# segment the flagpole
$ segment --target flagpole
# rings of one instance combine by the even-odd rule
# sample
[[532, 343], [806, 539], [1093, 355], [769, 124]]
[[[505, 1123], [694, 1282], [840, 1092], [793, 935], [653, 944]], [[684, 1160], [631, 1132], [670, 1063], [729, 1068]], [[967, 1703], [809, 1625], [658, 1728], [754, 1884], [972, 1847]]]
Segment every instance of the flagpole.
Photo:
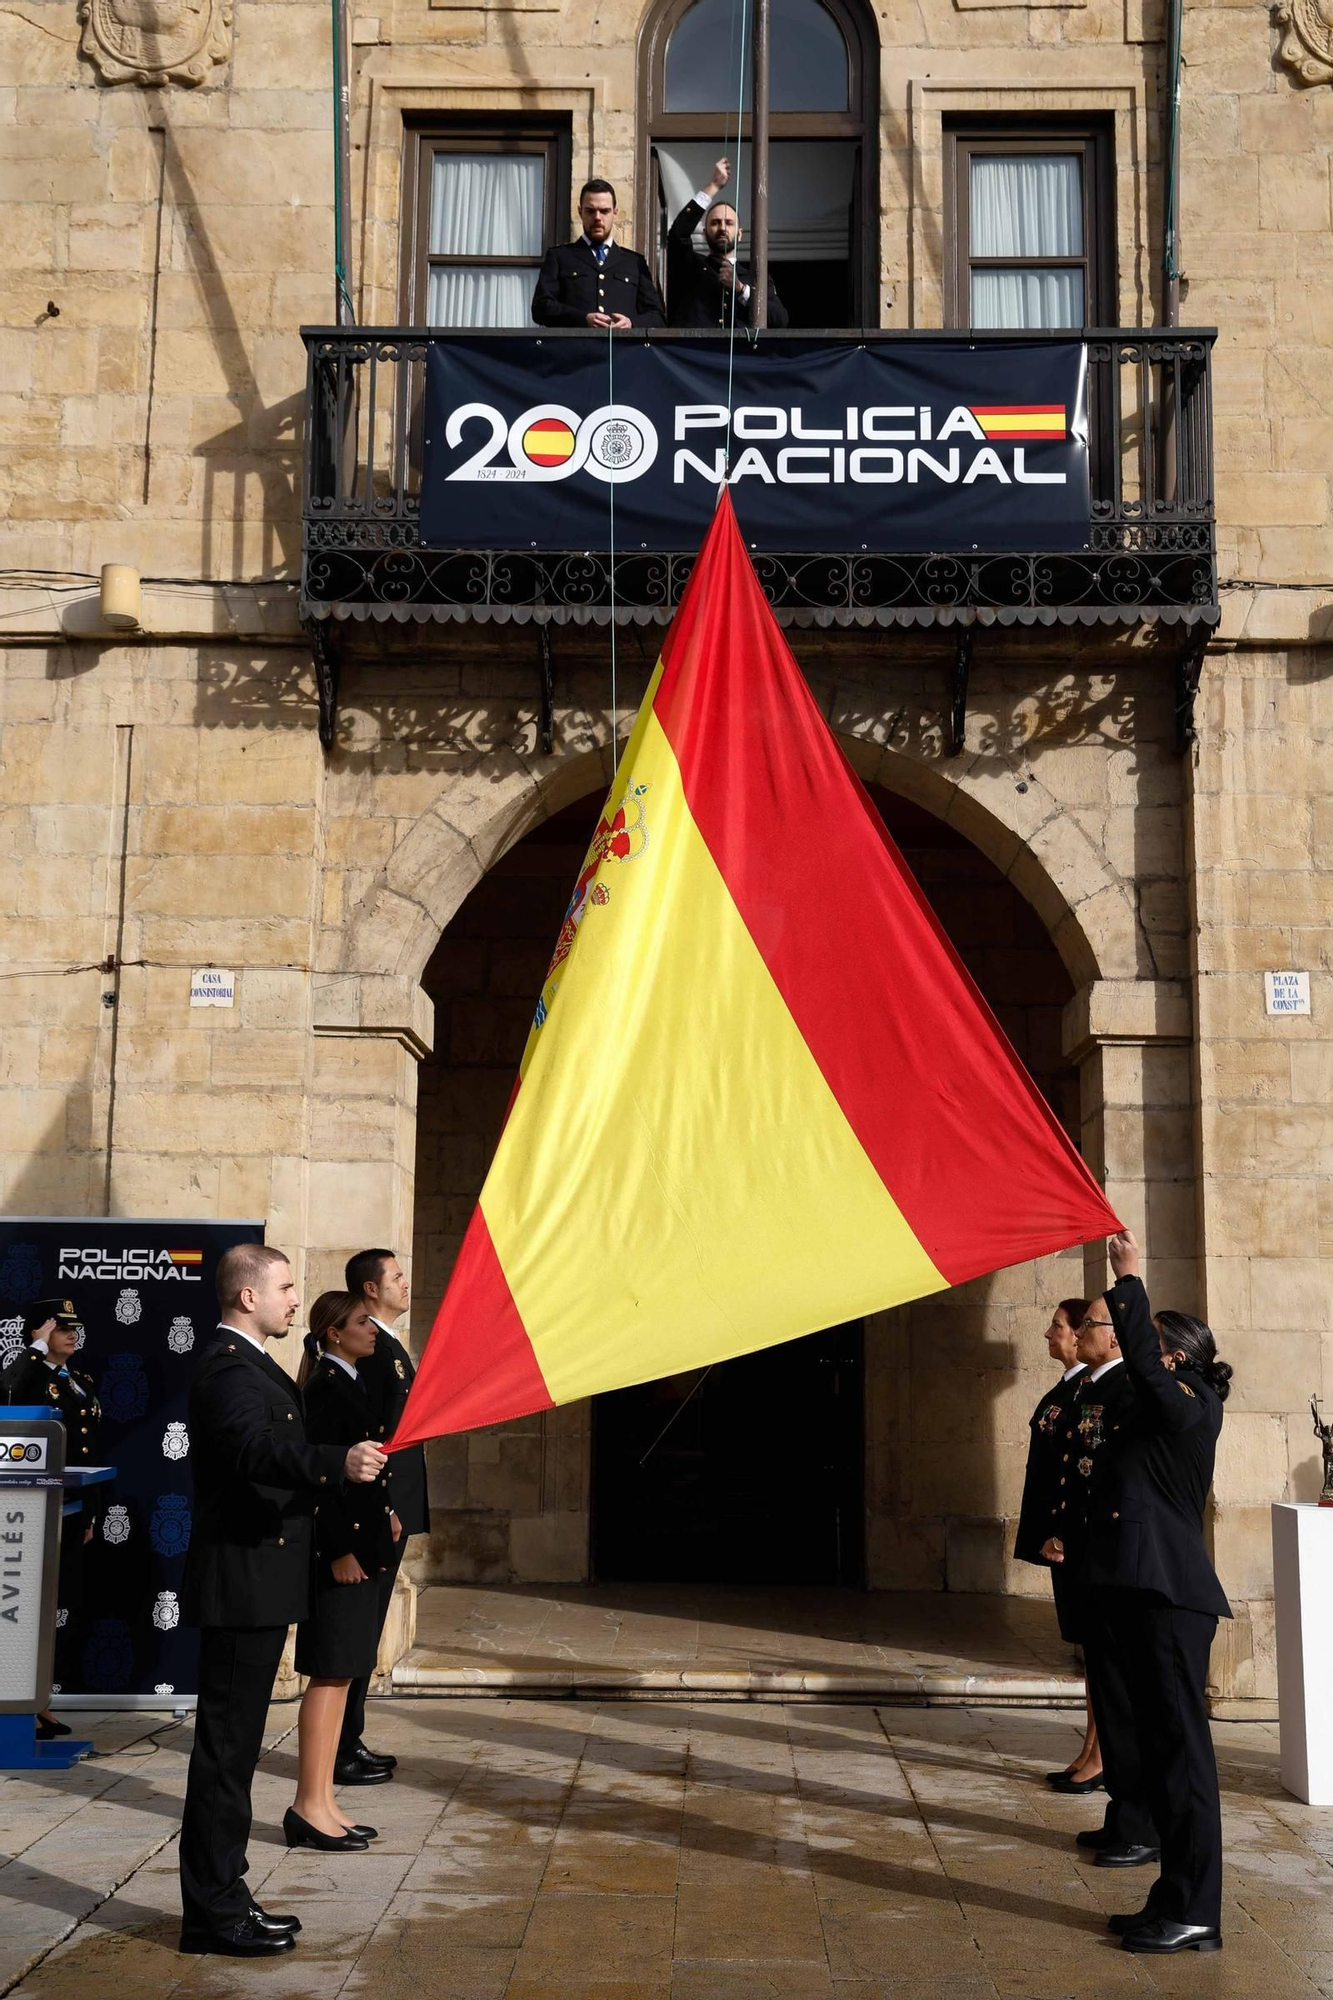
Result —
[[767, 305], [769, 250], [769, 133], [770, 111], [770, 0], [754, 0], [752, 119], [752, 201], [750, 326], [757, 329], [767, 327]]

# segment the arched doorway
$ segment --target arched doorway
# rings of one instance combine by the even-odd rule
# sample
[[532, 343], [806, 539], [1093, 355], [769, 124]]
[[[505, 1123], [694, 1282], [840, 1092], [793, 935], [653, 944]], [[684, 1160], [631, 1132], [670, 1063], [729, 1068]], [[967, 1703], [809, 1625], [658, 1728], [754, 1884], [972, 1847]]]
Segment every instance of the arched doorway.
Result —
[[[946, 1297], [956, 1327], [966, 1327], [981, 1359], [963, 1374], [980, 1445], [973, 1451], [954, 1410], [959, 1344], [938, 1336], [937, 1319], [908, 1307], [863, 1327], [838, 1328], [694, 1374], [431, 1446], [436, 1531], [429, 1575], [484, 1581], [598, 1578], [781, 1583], [940, 1583], [946, 1571], [944, 1515], [954, 1511], [982, 1524], [992, 1565], [973, 1587], [996, 1588], [1009, 1476], [996, 1459], [1016, 1452], [996, 1413], [1029, 1409], [1043, 1385], [1022, 1380], [1038, 1340], [1010, 1352], [1003, 1305], [987, 1307], [984, 1282]], [[548, 956], [602, 800], [600, 791], [560, 811], [519, 840], [472, 890], [445, 929], [422, 979], [436, 1007], [436, 1051], [420, 1068], [413, 1278], [418, 1298], [439, 1299], [492, 1153]], [[1078, 1139], [1078, 1077], [1061, 1055], [1060, 1016], [1074, 986], [1043, 923], [1007, 877], [957, 830], [905, 799], [873, 787], [871, 795], [959, 952], [1062, 1123]], [[969, 1464], [957, 1467], [958, 1508], [947, 1500], [949, 1454], [966, 1441]]]
[[[878, 213], [877, 170], [878, 44], [872, 15], [856, 0], [772, 0], [770, 75], [770, 270], [794, 328], [877, 325]], [[708, 180], [713, 161], [725, 150], [733, 157], [734, 179], [727, 192], [748, 231], [751, 188], [749, 50], [742, 75], [737, 10], [731, 0], [662, 0], [647, 19], [640, 40], [639, 130], [641, 147], [637, 239], [664, 278], [666, 229], [692, 194]]]

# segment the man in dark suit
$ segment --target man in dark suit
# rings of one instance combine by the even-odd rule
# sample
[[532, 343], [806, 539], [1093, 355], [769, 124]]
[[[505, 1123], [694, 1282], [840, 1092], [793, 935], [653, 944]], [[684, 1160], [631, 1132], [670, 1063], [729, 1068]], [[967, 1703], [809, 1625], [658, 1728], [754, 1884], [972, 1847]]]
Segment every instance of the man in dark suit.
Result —
[[532, 319], [546, 327], [589, 327], [599, 330], [664, 326], [665, 320], [661, 299], [645, 260], [638, 253], [621, 248], [612, 240], [617, 217], [616, 192], [609, 182], [597, 178], [584, 185], [579, 198], [580, 237], [572, 243], [547, 249], [532, 301]]
[[[715, 163], [712, 178], [679, 213], [668, 232], [668, 289], [669, 323], [674, 327], [730, 327], [734, 315], [737, 325], [748, 325], [751, 293], [748, 270], [737, 265], [736, 256], [742, 233], [735, 207], [715, 199], [730, 179], [730, 164], [724, 157]], [[785, 329], [789, 319], [770, 275], [767, 287], [767, 326]], [[707, 255], [696, 253], [692, 239], [702, 217]]]
[[[416, 1373], [411, 1357], [392, 1329], [410, 1305], [410, 1287], [393, 1250], [373, 1247], [353, 1255], [345, 1267], [346, 1291], [364, 1300], [376, 1327], [375, 1351], [360, 1362], [357, 1371], [368, 1391], [375, 1434], [385, 1440], [393, 1435]], [[389, 1493], [392, 1506], [393, 1558], [378, 1574], [380, 1631], [386, 1620], [408, 1537], [429, 1531], [430, 1522], [424, 1447], [417, 1444], [389, 1455]], [[363, 1741], [367, 1677], [350, 1683], [334, 1775], [338, 1784], [373, 1784], [389, 1781], [397, 1761], [393, 1756], [369, 1750]]]
[[251, 1787], [275, 1677], [288, 1628], [308, 1614], [313, 1563], [313, 1514], [317, 1496], [344, 1479], [367, 1484], [387, 1460], [377, 1443], [363, 1442], [349, 1449], [307, 1443], [301, 1393], [264, 1348], [267, 1341], [287, 1336], [299, 1305], [289, 1261], [274, 1247], [246, 1243], [227, 1250], [218, 1265], [219, 1339], [203, 1356], [192, 1384], [188, 1418], [194, 1485], [193, 1527], [183, 1586], [184, 1619], [200, 1628], [199, 1694], [181, 1830], [179, 1860], [183, 1910], [181, 1951], [258, 1958], [292, 1949], [298, 1920], [264, 1913], [254, 1902], [244, 1878], [251, 1817]]

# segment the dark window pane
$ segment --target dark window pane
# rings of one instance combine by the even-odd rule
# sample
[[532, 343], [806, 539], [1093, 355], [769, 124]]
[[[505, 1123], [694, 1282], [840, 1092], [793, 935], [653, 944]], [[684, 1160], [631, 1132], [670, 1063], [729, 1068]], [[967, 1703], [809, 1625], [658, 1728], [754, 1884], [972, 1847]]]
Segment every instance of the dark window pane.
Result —
[[[848, 111], [850, 107], [850, 69], [846, 44], [836, 20], [817, 0], [772, 0], [770, 86], [772, 111]], [[739, 9], [733, 0], [698, 0], [672, 32], [666, 58], [664, 109], [670, 113], [735, 111], [738, 100], [740, 52]], [[743, 109], [751, 105], [751, 14], [747, 8]]]

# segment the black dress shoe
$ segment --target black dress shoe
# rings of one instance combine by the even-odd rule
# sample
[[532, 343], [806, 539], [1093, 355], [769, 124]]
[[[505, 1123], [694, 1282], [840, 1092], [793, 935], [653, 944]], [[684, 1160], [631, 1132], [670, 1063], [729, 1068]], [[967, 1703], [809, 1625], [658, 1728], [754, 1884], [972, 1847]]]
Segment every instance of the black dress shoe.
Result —
[[1218, 1927], [1186, 1924], [1163, 1918], [1155, 1918], [1147, 1924], [1123, 1937], [1122, 1948], [1130, 1952], [1163, 1955], [1189, 1950], [1210, 1953], [1222, 1950], [1222, 1939]]
[[1057, 1771], [1044, 1773], [1046, 1783], [1053, 1785], [1072, 1776], [1073, 1766]]
[[1160, 1858], [1160, 1847], [1132, 1844], [1103, 1846], [1094, 1855], [1094, 1865], [1101, 1867], [1136, 1867], [1158, 1862]]
[[1100, 1773], [1095, 1776], [1084, 1780], [1077, 1780], [1068, 1777], [1058, 1776], [1049, 1780], [1052, 1791], [1058, 1795], [1084, 1795], [1105, 1789], [1104, 1777]]
[[288, 1809], [283, 1819], [283, 1833], [288, 1848], [309, 1847], [321, 1852], [344, 1853], [368, 1851], [368, 1841], [357, 1833], [348, 1832], [340, 1836], [326, 1835], [314, 1827], [292, 1809]]
[[294, 1915], [282, 1915], [266, 1912], [257, 1904], [251, 1903], [250, 1915], [260, 1929], [271, 1935], [286, 1933], [294, 1935], [300, 1933], [303, 1927], [299, 1919]]
[[293, 1950], [296, 1944], [292, 1931], [270, 1932], [260, 1928], [252, 1912], [232, 1923], [217, 1930], [206, 1930], [183, 1927], [178, 1948], [183, 1954], [202, 1955], [219, 1955], [243, 1958], [271, 1957]]
[[1107, 1920], [1107, 1930], [1113, 1934], [1123, 1936], [1135, 1930], [1143, 1928], [1155, 1920], [1155, 1914], [1149, 1905], [1142, 1910], [1130, 1913], [1110, 1915]]
[[379, 1837], [378, 1830], [370, 1826], [359, 1824], [354, 1824], [348, 1830], [368, 1842], [374, 1841]]
[[72, 1732], [69, 1726], [53, 1717], [37, 1717], [35, 1729], [35, 1739], [44, 1741], [69, 1736]]
[[393, 1774], [388, 1767], [366, 1758], [354, 1757], [336, 1760], [334, 1768], [334, 1784], [339, 1785], [374, 1785], [391, 1781]]
[[376, 1752], [370, 1749], [362, 1742], [358, 1742], [348, 1755], [370, 1760], [391, 1770], [396, 1768], [398, 1760], [393, 1754]]

